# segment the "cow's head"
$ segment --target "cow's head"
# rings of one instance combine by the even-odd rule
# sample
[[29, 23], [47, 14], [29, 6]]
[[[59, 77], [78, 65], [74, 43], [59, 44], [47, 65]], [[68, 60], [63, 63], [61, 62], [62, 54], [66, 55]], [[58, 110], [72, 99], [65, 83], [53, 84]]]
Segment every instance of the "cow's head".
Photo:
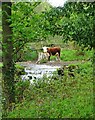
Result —
[[45, 46], [43, 47], [42, 48], [44, 53], [47, 52], [47, 48], [49, 48]]

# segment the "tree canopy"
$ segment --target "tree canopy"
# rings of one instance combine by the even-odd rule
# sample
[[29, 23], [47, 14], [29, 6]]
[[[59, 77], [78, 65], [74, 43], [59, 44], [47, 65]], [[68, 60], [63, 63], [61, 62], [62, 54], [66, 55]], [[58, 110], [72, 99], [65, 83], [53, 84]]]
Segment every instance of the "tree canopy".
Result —
[[[48, 35], [48, 31], [45, 31], [44, 28], [45, 21], [43, 13], [44, 10], [49, 11], [51, 8], [51, 6], [45, 2], [44, 3], [40, 2], [24, 2], [26, 3], [20, 2], [16, 2], [12, 4], [12, 15], [10, 17], [9, 22], [11, 22], [12, 31], [13, 33], [12, 35], [14, 47], [14, 54], [16, 54], [20, 49], [24, 47], [24, 45], [28, 42], [41, 41], [46, 39]], [[45, 6], [43, 5], [48, 6], [48, 9], [41, 7], [43, 6]], [[39, 9], [39, 13], [38, 11]], [[44, 9], [41, 9], [42, 8]]]
[[52, 35], [57, 35], [55, 34], [63, 36], [63, 40], [65, 41], [72, 40], [76, 41], [77, 43], [81, 45], [83, 44], [84, 46], [88, 46], [88, 45], [92, 48], [95, 44], [94, 31], [95, 17], [94, 13], [95, 15], [95, 3], [77, 2], [68, 2], [63, 6], [65, 7], [61, 7], [53, 8], [50, 10], [52, 11], [46, 12], [46, 20], [50, 21], [49, 22], [50, 27], [48, 26], [45, 27], [47, 31], [47, 28], [50, 32], [51, 30]]
[[[94, 8], [95, 4], [91, 3], [81, 2], [69, 2], [67, 1], [63, 7], [51, 7], [46, 1], [45, 3], [41, 2], [17, 2], [13, 3], [12, 8], [12, 14], [9, 20], [11, 23], [12, 30], [13, 32], [14, 50], [17, 51], [22, 48], [25, 44], [25, 43], [30, 42], [39, 41], [43, 41], [47, 39], [49, 35], [55, 36], [56, 35], [62, 36], [63, 38], [63, 42], [65, 41], [72, 40], [76, 41], [79, 45], [90, 46], [91, 49], [95, 43], [94, 34], [94, 24], [95, 18], [94, 16], [95, 12]], [[45, 6], [47, 7], [42, 7]]]

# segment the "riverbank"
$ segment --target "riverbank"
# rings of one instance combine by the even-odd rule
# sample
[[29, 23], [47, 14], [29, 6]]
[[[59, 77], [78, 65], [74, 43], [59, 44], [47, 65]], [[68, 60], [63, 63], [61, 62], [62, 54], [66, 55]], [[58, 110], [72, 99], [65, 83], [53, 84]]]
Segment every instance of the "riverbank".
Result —
[[[69, 64], [79, 64], [79, 63], [81, 64], [86, 62], [89, 62], [90, 61], [78, 60], [78, 61], [47, 61], [46, 63], [42, 63], [41, 65], [50, 65], [50, 66], [64, 66], [64, 65], [69, 65]], [[36, 63], [36, 61], [18, 62], [16, 64], [19, 64], [24, 66], [28, 66], [32, 64], [34, 64], [37, 65]], [[39, 64], [38, 65], [39, 65]]]
[[[24, 88], [23, 97], [24, 99], [16, 104], [16, 106], [13, 111], [8, 114], [8, 118], [90, 118], [88, 119], [93, 118], [93, 76], [92, 74], [93, 70], [91, 62], [88, 62], [84, 63], [79, 63], [79, 70], [76, 72], [74, 77], [67, 76], [67, 72], [63, 77], [61, 76], [55, 76], [50, 79], [44, 77], [43, 79], [36, 83], [28, 87], [25, 87], [27, 84], [26, 85], [24, 81]], [[18, 92], [21, 92], [21, 86], [23, 85], [22, 81], [21, 84], [17, 84], [17, 87], [15, 88], [20, 88], [20, 91]], [[20, 93], [19, 97], [21, 95]]]

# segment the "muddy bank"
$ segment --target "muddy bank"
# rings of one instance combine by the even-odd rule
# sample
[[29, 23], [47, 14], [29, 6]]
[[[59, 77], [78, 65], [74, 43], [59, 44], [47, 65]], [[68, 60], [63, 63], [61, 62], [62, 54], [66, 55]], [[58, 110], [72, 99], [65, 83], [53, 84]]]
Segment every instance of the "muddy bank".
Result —
[[72, 64], [84, 63], [86, 61], [83, 60], [81, 61], [59, 61], [61, 62], [57, 61], [50, 61], [46, 63], [40, 64], [36, 64], [36, 61], [32, 61], [22, 62], [18, 62], [16, 63], [24, 66], [31, 66], [31, 64], [40, 65], [44, 65], [57, 66], [62, 66]]

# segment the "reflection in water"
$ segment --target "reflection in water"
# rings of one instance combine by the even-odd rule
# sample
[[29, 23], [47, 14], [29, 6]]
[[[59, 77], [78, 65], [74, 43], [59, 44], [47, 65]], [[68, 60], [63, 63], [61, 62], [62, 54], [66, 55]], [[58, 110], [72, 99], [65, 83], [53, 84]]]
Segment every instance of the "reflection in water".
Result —
[[22, 80], [30, 80], [31, 83], [33, 83], [33, 80], [37, 80], [41, 78], [45, 75], [48, 77], [52, 76], [52, 73], [58, 69], [56, 68], [60, 68], [62, 66], [57, 66], [43, 65], [31, 64], [27, 67], [25, 67], [25, 69], [26, 75], [23, 75], [21, 76]]

